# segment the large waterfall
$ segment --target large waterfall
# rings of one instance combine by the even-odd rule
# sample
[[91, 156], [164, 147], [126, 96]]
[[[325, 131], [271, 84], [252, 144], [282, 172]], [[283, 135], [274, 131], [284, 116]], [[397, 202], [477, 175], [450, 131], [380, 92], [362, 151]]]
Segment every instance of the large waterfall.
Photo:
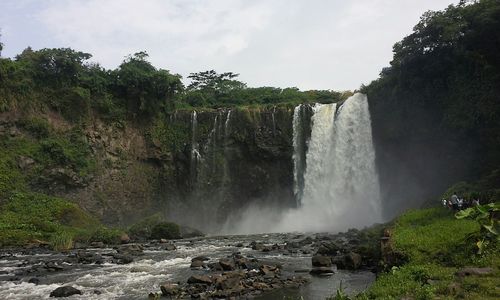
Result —
[[[300, 199], [301, 207], [285, 216], [280, 226], [282, 230], [319, 231], [323, 230], [342, 229], [353, 226], [357, 227], [381, 221], [379, 181], [375, 166], [375, 156], [372, 138], [370, 115], [366, 96], [358, 93], [348, 99], [342, 104], [317, 104], [313, 107], [312, 130], [307, 152], [303, 191]], [[299, 152], [303, 149], [296, 148], [294, 152]]]
[[[366, 226], [382, 221], [379, 181], [375, 166], [375, 156], [372, 138], [371, 122], [366, 95], [357, 93], [340, 104], [315, 104], [309, 114], [303, 109], [309, 105], [300, 105], [294, 109], [293, 127], [294, 163], [294, 192], [298, 207], [287, 210], [264, 207], [251, 207], [235, 222], [230, 222], [226, 229], [230, 233], [283, 232], [297, 231], [306, 232], [339, 231], [354, 227]], [[306, 133], [306, 128], [310, 129], [310, 138]]]

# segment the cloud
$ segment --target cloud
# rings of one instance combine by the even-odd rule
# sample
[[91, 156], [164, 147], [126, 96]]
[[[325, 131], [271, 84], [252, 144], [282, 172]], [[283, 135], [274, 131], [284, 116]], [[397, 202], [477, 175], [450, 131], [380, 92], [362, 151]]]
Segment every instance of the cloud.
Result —
[[[26, 1], [7, 1], [7, 12], [0, 13], [0, 27], [6, 27], [3, 23], [7, 23], [9, 31], [7, 44], [19, 45], [23, 43], [44, 47], [69, 47], [92, 53], [95, 60], [110, 68], [116, 67], [126, 55], [144, 50], [148, 52], [154, 65], [171, 70], [185, 76], [192, 72], [210, 69], [240, 73], [241, 79], [253, 86], [295, 86], [305, 89], [353, 89], [376, 78], [381, 68], [389, 64], [393, 44], [409, 33], [423, 12], [429, 9], [443, 9], [451, 0], [355, 0], [351, 1], [331, 0], [255, 0], [251, 1], [243, 0], [106, 0]], [[19, 20], [29, 20], [31, 26], [23, 26]], [[21, 18], [17, 15], [25, 12], [32, 17]]]

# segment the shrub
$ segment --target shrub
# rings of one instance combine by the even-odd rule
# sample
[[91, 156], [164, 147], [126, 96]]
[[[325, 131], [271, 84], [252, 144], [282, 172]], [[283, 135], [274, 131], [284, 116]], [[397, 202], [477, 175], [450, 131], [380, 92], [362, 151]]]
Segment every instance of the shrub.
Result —
[[151, 216], [141, 220], [134, 224], [128, 229], [128, 233], [131, 238], [137, 240], [146, 240], [150, 238], [151, 236], [152, 230], [155, 225], [159, 224], [162, 220], [161, 215], [159, 214], [155, 214]]
[[152, 228], [151, 238], [154, 239], [176, 239], [181, 238], [179, 225], [176, 224], [171, 222], [161, 222]]
[[50, 242], [51, 247], [56, 251], [65, 251], [69, 250], [73, 248], [73, 236], [70, 232], [66, 231], [61, 231], [52, 235]]

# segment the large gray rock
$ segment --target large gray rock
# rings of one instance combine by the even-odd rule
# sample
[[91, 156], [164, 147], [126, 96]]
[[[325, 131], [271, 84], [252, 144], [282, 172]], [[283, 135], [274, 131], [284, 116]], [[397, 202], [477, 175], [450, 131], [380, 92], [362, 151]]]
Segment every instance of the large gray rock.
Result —
[[209, 276], [203, 275], [192, 275], [187, 281], [188, 284], [193, 284], [197, 283], [204, 284], [212, 284], [212, 280]]
[[354, 252], [351, 252], [345, 256], [345, 268], [355, 270], [361, 267], [362, 263], [362, 256]]
[[227, 258], [223, 258], [219, 260], [219, 263], [223, 270], [226, 271], [231, 271], [235, 269], [235, 263], [233, 259]]
[[82, 295], [82, 292], [79, 290], [70, 286], [63, 286], [57, 288], [53, 291], [50, 293], [50, 297], [68, 297], [76, 294], [81, 295]]
[[312, 257], [312, 265], [315, 267], [330, 267], [332, 266], [332, 262], [330, 257], [326, 256], [318, 255], [316, 255]]

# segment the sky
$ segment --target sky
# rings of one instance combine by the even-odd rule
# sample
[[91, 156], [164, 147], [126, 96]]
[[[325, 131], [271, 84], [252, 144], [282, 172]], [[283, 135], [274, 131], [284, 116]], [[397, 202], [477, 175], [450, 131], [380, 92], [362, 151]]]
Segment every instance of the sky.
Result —
[[219, 72], [232, 72], [241, 74], [239, 79], [251, 86], [297, 87], [303, 90], [312, 89], [352, 90], [377, 78], [381, 69], [390, 64], [393, 44], [409, 34], [424, 11], [439, 10], [459, 1], [449, 0], [205, 0], [0, 0], [0, 41], [4, 44], [3, 57], [13, 57], [30, 45], [33, 49], [67, 47], [93, 54], [92, 60], [107, 68], [116, 68], [127, 55], [145, 50], [150, 56], [150, 61], [158, 68], [167, 69], [186, 78], [189, 73], [213, 69]]

